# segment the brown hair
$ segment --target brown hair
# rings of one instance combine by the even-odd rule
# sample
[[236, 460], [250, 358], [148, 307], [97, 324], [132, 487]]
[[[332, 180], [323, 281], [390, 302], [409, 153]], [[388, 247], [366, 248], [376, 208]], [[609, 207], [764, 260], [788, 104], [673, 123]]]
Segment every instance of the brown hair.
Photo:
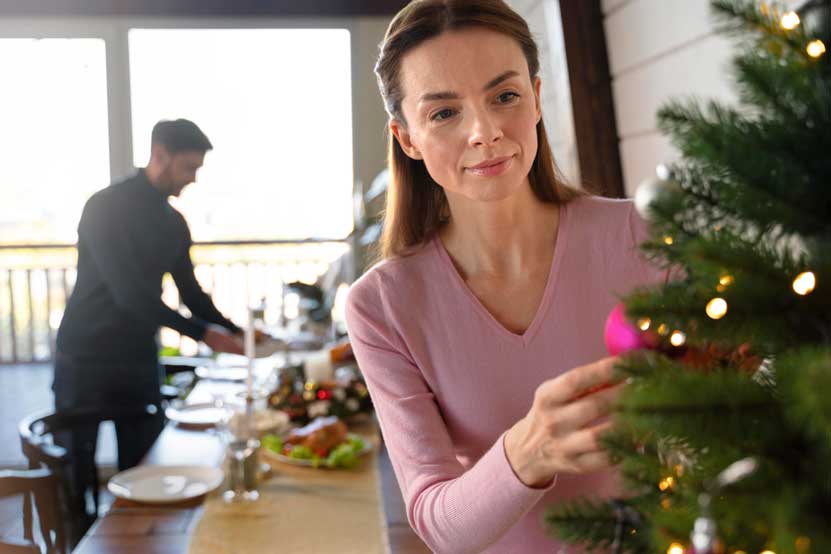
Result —
[[[380, 92], [389, 116], [406, 126], [406, 122], [401, 107], [403, 96], [400, 81], [400, 67], [405, 54], [422, 43], [447, 31], [475, 27], [486, 28], [511, 37], [520, 45], [526, 59], [531, 79], [535, 78], [539, 71], [538, 49], [526, 22], [502, 0], [413, 0], [392, 19], [380, 48], [380, 55], [375, 67]], [[410, 158], [404, 152], [393, 135], [388, 133], [388, 164], [390, 172], [390, 182], [387, 194], [383, 231], [380, 242], [380, 257], [385, 258], [405, 255], [416, 247], [427, 242], [449, 217], [449, 209], [444, 191], [430, 176], [423, 161]], [[541, 202], [555, 204], [564, 203], [584, 193], [567, 186], [557, 171], [542, 119], [536, 126], [538, 145], [537, 152], [528, 176], [533, 193]]]

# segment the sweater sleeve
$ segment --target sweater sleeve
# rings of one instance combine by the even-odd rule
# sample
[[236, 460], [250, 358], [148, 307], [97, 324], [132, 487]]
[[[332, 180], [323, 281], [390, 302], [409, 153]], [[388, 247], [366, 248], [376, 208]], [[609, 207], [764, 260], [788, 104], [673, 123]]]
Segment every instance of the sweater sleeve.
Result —
[[86, 205], [78, 228], [79, 240], [86, 241], [94, 263], [117, 306], [149, 324], [169, 327], [183, 334], [199, 340], [204, 336], [205, 324], [195, 318], [188, 319], [166, 305], [150, 283], [146, 280], [133, 242], [135, 238], [128, 235], [125, 226], [120, 223], [116, 211], [102, 204], [100, 197], [94, 195]]
[[385, 306], [377, 274], [369, 273], [354, 286], [348, 296], [346, 314], [348, 329], [355, 354], [371, 395], [394, 470], [405, 501], [409, 523], [433, 552], [458, 554], [478, 552], [493, 544], [532, 508], [548, 489], [537, 489], [526, 486], [516, 477], [505, 454], [502, 434], [485, 454], [466, 471], [455, 456], [452, 441], [432, 392], [395, 330], [395, 316]]

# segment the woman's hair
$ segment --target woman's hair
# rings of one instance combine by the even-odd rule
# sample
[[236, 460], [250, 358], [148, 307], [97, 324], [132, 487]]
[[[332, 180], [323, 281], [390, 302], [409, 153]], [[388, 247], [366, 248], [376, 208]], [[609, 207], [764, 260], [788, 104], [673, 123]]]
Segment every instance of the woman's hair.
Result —
[[[478, 27], [492, 30], [513, 38], [520, 46], [526, 59], [531, 79], [535, 78], [539, 71], [538, 49], [525, 21], [501, 0], [413, 0], [394, 17], [380, 46], [380, 54], [375, 69], [380, 91], [388, 115], [406, 127], [407, 123], [401, 108], [403, 96], [400, 78], [400, 70], [403, 58], [407, 53], [422, 43], [447, 31]], [[416, 247], [427, 242], [449, 217], [449, 208], [444, 191], [430, 176], [423, 161], [410, 158], [404, 152], [393, 135], [388, 133], [388, 164], [390, 172], [390, 182], [387, 194], [383, 231], [380, 242], [380, 257], [385, 258], [405, 255]], [[541, 202], [554, 204], [565, 203], [583, 193], [565, 185], [556, 168], [542, 120], [536, 126], [538, 149], [528, 176], [533, 193]]]

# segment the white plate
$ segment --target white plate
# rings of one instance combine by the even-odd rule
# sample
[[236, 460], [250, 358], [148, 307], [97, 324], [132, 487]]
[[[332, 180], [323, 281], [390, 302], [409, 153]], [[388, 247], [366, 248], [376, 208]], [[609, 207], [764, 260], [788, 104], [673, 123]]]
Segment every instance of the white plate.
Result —
[[151, 503], [174, 503], [204, 495], [218, 487], [224, 481], [224, 475], [221, 469], [203, 466], [139, 466], [119, 473], [112, 477], [108, 483], [108, 489], [114, 496], [138, 502]]
[[195, 373], [199, 378], [204, 379], [241, 382], [246, 380], [248, 373], [248, 369], [245, 367], [217, 367], [201, 366], [196, 368]]
[[[266, 456], [286, 464], [308, 467], [314, 467], [313, 461], [309, 459], [293, 458], [284, 455], [264, 447], [259, 450], [265, 453]], [[347, 437], [354, 438], [360, 438], [363, 442], [363, 448], [358, 454], [358, 456], [363, 456], [372, 450], [373, 446], [369, 439], [363, 436], [351, 433], [348, 433]], [[318, 469], [343, 469], [341, 468], [330, 468], [323, 463], [318, 466]]]
[[213, 403], [194, 403], [174, 407], [172, 406], [166, 409], [165, 414], [169, 420], [181, 426], [203, 429], [213, 427], [225, 420], [230, 419], [232, 413], [229, 408], [215, 406]]

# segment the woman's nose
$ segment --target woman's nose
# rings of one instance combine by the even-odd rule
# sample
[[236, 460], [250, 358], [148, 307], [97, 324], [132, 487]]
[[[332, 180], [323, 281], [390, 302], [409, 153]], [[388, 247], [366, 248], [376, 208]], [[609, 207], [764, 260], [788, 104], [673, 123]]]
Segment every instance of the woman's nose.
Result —
[[484, 109], [473, 112], [472, 116], [469, 141], [470, 146], [489, 146], [499, 141], [503, 135], [502, 129], [494, 115], [487, 110]]

